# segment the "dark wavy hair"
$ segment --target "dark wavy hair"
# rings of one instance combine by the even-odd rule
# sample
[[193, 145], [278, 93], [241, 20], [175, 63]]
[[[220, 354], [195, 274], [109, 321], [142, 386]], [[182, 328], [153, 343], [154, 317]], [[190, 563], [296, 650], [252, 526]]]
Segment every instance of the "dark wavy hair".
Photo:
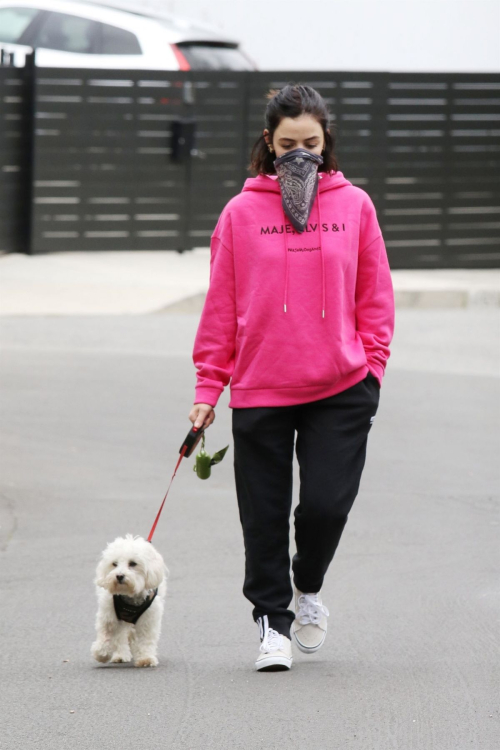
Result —
[[[327, 132], [327, 128], [331, 126], [332, 132], [337, 129], [329, 123], [330, 114], [323, 98], [315, 89], [307, 85], [289, 83], [280, 90], [272, 90], [267, 94], [268, 102], [265, 112], [265, 126], [269, 131], [269, 137], [271, 141], [275, 130], [284, 117], [295, 118], [303, 114], [311, 114], [322, 127], [325, 139], [325, 147], [322, 155], [324, 160], [318, 171], [329, 172], [338, 170], [338, 166], [334, 152], [335, 142], [335, 135]], [[252, 149], [248, 169], [254, 174], [275, 174], [274, 161], [277, 155], [269, 151], [264, 134], [261, 134]]]

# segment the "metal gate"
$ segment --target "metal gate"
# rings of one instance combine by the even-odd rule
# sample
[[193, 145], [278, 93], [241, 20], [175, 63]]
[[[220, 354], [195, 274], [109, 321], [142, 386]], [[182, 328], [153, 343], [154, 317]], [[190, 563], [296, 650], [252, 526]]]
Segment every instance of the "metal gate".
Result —
[[264, 127], [265, 93], [292, 81], [313, 85], [329, 104], [337, 136], [337, 153], [340, 169], [350, 181], [367, 191], [375, 203], [392, 268], [500, 267], [500, 77], [496, 74], [317, 72], [206, 72], [124, 71], [36, 69], [34, 79], [30, 70], [0, 68], [0, 82], [4, 115], [0, 129], [1, 189], [0, 239], [4, 249], [43, 252], [62, 250], [95, 250], [186, 249], [207, 244], [223, 205], [240, 190], [247, 175], [250, 149]]

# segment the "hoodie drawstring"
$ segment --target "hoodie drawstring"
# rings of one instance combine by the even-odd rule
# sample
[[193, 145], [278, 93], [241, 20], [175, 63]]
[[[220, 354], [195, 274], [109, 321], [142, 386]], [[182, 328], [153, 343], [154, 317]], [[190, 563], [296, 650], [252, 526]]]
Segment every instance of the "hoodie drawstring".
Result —
[[284, 223], [283, 225], [285, 240], [286, 263], [285, 266], [285, 280], [284, 303], [284, 312], [287, 313], [287, 302], [288, 282], [289, 260], [288, 239], [286, 229], [287, 216], [283, 210], [283, 219]]
[[[322, 228], [320, 204], [320, 196], [319, 185], [317, 194], [318, 204], [318, 227], [320, 242], [320, 250], [322, 270], [322, 318], [325, 319], [326, 305], [326, 295], [325, 272], [324, 255], [322, 245]], [[289, 265], [288, 233], [286, 231], [287, 216], [283, 211], [283, 224], [285, 240], [286, 263], [285, 272], [284, 310], [285, 314], [287, 311], [287, 299], [288, 287]]]
[[318, 220], [319, 224], [318, 227], [320, 242], [320, 249], [322, 269], [322, 318], [325, 318], [326, 306], [326, 291], [325, 274], [325, 270], [324, 255], [322, 245], [322, 226], [320, 204], [321, 201], [320, 196], [319, 185], [318, 187]]

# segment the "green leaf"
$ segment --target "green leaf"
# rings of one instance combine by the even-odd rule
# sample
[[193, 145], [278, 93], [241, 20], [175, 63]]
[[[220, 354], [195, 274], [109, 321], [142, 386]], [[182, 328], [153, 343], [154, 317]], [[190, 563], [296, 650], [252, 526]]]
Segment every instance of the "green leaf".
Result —
[[211, 465], [217, 464], [218, 463], [222, 461], [229, 447], [229, 445], [224, 448], [216, 452], [213, 456], [211, 461]]

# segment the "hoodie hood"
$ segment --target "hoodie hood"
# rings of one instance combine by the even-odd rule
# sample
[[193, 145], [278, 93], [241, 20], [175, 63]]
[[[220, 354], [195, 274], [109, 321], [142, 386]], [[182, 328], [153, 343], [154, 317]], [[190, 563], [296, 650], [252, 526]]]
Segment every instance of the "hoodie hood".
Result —
[[[350, 181], [346, 179], [341, 171], [337, 170], [336, 172], [318, 172], [318, 186], [316, 198], [318, 211], [318, 230], [322, 269], [322, 318], [325, 318], [326, 312], [326, 289], [324, 257], [322, 242], [322, 233], [319, 229], [322, 223], [321, 216], [321, 195], [327, 191], [353, 185]], [[259, 174], [258, 176], [246, 179], [241, 192], [252, 191], [276, 193], [281, 198], [281, 190], [277, 175], [267, 175]], [[285, 314], [287, 310], [289, 258], [288, 241], [288, 233], [284, 232], [284, 243], [286, 259], [284, 298], [283, 305]], [[288, 218], [282, 208], [284, 225], [288, 222]]]

